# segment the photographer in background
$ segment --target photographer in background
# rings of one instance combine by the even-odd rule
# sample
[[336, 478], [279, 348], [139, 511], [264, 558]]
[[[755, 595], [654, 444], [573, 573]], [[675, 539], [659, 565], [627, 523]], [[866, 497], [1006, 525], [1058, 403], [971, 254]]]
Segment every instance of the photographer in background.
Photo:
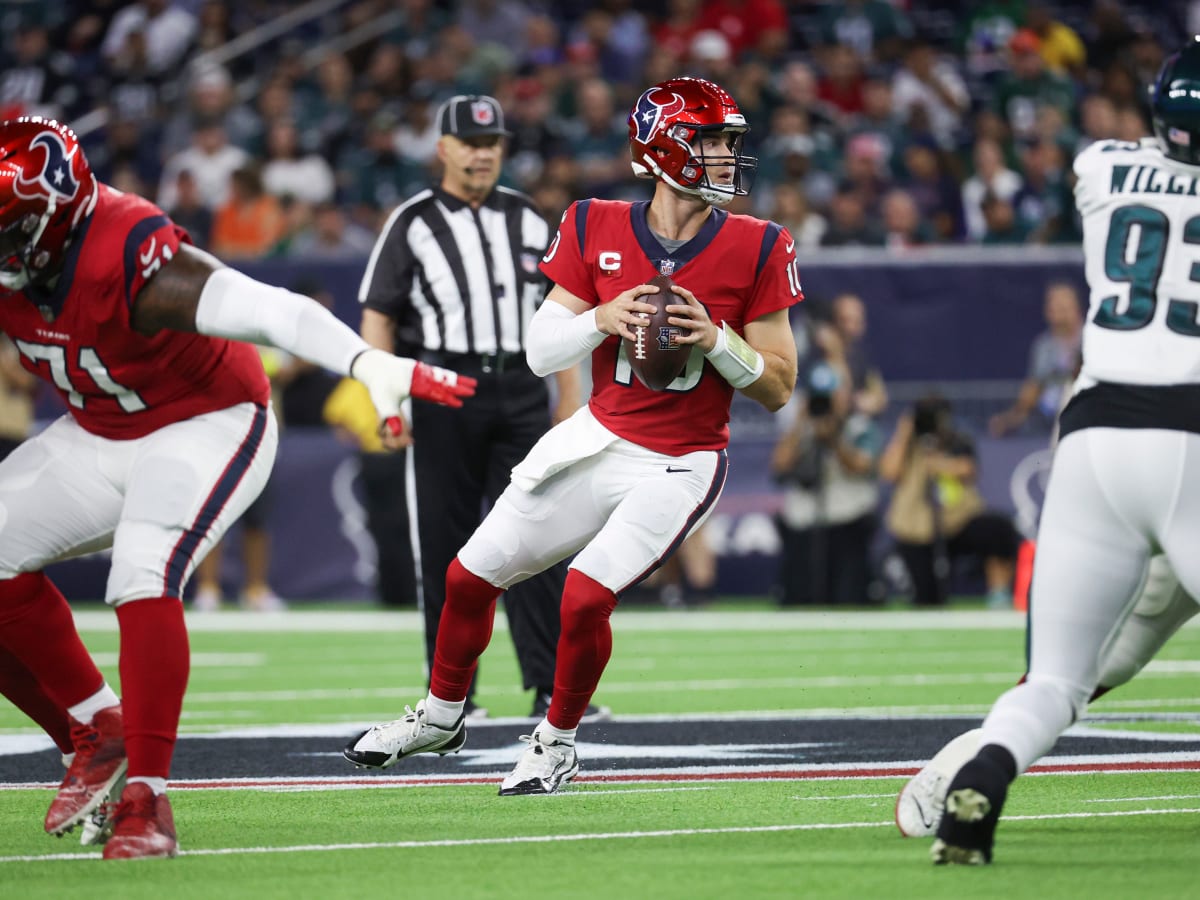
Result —
[[976, 486], [977, 462], [974, 445], [969, 437], [954, 430], [949, 403], [941, 396], [929, 395], [917, 401], [912, 412], [902, 415], [879, 463], [880, 476], [895, 486], [885, 520], [913, 584], [914, 606], [942, 606], [947, 602], [951, 565], [956, 558], [975, 556], [982, 560], [988, 607], [999, 608], [1010, 606], [1013, 574], [1020, 538], [1009, 516], [988, 510]]
[[[812, 604], [863, 605], [871, 601], [872, 568], [869, 553], [875, 529], [879, 495], [876, 466], [883, 440], [870, 416], [852, 410], [853, 400], [848, 377], [837, 353], [812, 365], [802, 382], [806, 395], [793, 424], [776, 445], [771, 462], [773, 476], [784, 486], [784, 503], [777, 521], [783, 546], [779, 582], [780, 601], [783, 606]], [[828, 350], [831, 337], [820, 332], [830, 327], [823, 323], [815, 325], [814, 343]]]

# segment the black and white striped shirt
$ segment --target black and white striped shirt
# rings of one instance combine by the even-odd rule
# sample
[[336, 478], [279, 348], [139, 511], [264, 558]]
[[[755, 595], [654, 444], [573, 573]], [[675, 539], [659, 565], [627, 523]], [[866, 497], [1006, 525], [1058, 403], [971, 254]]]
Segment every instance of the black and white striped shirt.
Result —
[[498, 186], [478, 210], [438, 188], [423, 190], [395, 210], [387, 220], [371, 254], [358, 294], [361, 304], [391, 317], [396, 323], [396, 352], [434, 351], [481, 354], [522, 351], [530, 319], [548, 287], [537, 265], [549, 241], [549, 227], [526, 195]]

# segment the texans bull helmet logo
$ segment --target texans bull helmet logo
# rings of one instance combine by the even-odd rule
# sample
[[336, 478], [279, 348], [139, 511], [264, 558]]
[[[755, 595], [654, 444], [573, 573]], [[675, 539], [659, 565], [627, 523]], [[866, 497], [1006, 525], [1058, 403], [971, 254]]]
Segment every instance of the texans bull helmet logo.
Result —
[[638, 99], [633, 117], [636, 130], [636, 139], [644, 143], [649, 141], [662, 121], [681, 114], [687, 108], [684, 98], [677, 93], [665, 90], [656, 86], [645, 91]]
[[22, 169], [14, 181], [14, 189], [18, 196], [29, 199], [57, 194], [64, 201], [74, 200], [79, 190], [79, 183], [72, 173], [72, 160], [61, 137], [53, 131], [42, 131], [31, 142], [30, 149], [43, 149], [46, 155], [40, 168], [30, 177], [30, 170]]

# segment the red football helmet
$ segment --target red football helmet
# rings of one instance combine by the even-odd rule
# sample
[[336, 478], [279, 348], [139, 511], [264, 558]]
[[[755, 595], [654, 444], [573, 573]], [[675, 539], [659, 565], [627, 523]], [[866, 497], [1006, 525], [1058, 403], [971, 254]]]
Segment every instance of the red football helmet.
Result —
[[[757, 164], [756, 159], [742, 155], [742, 140], [749, 128], [735, 101], [724, 89], [710, 81], [682, 76], [662, 82], [645, 91], [634, 104], [628, 122], [633, 171], [638, 177], [657, 177], [678, 190], [701, 197], [710, 204], [725, 205], [734, 197], [749, 194]], [[727, 154], [706, 156], [698, 142], [706, 134], [729, 135]], [[733, 180], [725, 183], [709, 179], [706, 166], [733, 166]]]
[[0, 122], [0, 286], [11, 291], [21, 290], [31, 283], [43, 283], [59, 273], [64, 258], [64, 252], [79, 225], [93, 209], [98, 195], [97, 182], [73, 131], [57, 121], [34, 116]]

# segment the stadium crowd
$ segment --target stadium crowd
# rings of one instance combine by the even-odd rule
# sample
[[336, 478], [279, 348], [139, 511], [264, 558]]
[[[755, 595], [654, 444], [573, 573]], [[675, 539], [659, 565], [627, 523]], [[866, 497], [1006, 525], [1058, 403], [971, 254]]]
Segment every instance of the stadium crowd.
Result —
[[[728, 87], [753, 125], [747, 148], [759, 158], [757, 189], [741, 208], [788, 226], [801, 247], [882, 246], [897, 249], [931, 243], [1007, 244], [1073, 242], [1080, 236], [1069, 183], [1072, 155], [1094, 140], [1146, 134], [1145, 88], [1169, 48], [1200, 27], [1200, 3], [853, 0], [838, 3], [771, 0], [542, 1], [538, 0], [369, 0], [324, 4], [325, 13], [304, 19], [305, 6], [271, 0], [73, 0], [57, 4], [1, 3], [0, 114], [45, 113], [75, 124], [100, 179], [157, 201], [202, 244], [227, 259], [296, 254], [309, 258], [364, 257], [389, 209], [430, 180], [438, 132], [433, 115], [441, 101], [457, 93], [488, 93], [502, 100], [513, 132], [505, 183], [530, 193], [551, 222], [576, 197], [641, 198], [629, 168], [625, 114], [640, 86], [682, 73], [710, 78]], [[247, 34], [252, 45], [238, 55], [221, 48]], [[260, 26], [275, 36], [254, 44]]]

